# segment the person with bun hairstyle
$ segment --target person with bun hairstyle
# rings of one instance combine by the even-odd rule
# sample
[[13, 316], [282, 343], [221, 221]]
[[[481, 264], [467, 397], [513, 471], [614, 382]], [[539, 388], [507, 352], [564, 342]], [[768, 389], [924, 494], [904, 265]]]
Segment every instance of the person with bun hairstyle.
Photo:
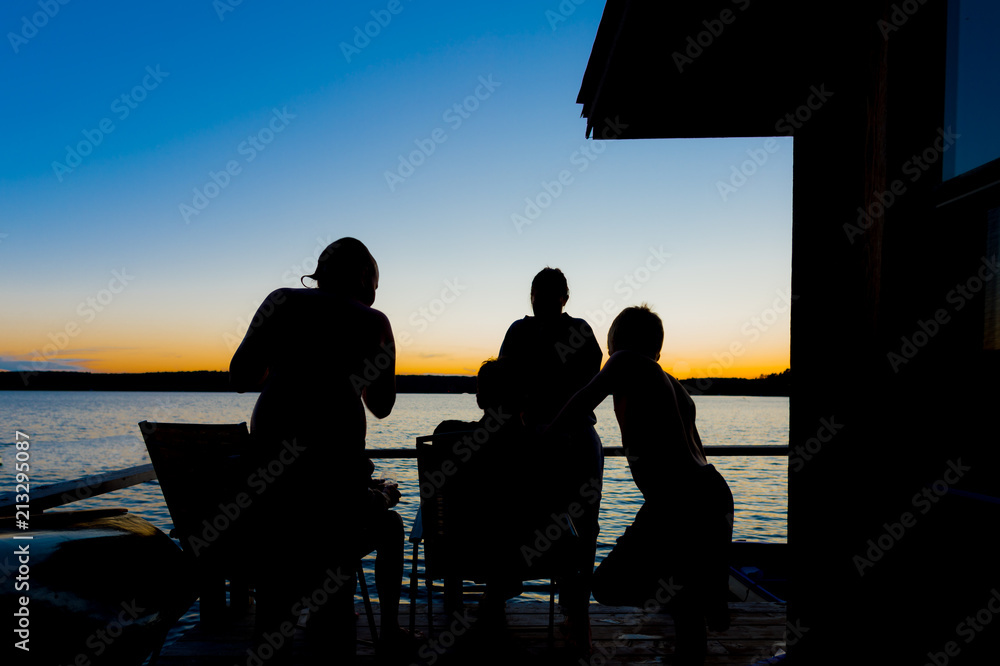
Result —
[[[356, 634], [354, 609], [355, 569], [366, 543], [372, 544], [372, 526], [378, 526], [380, 551], [389, 549], [384, 533], [399, 532], [399, 555], [385, 553], [400, 567], [393, 587], [390, 576], [377, 576], [381, 593], [385, 589], [384, 609], [394, 594], [397, 604], [402, 575], [402, 524], [395, 512], [387, 511], [400, 500], [396, 485], [371, 482], [372, 463], [365, 456], [366, 408], [379, 420], [389, 415], [395, 402], [395, 344], [387, 316], [372, 307], [379, 282], [378, 264], [363, 243], [353, 238], [341, 238], [324, 249], [312, 274], [301, 278], [315, 280], [315, 288], [279, 288], [266, 296], [230, 364], [230, 385], [238, 392], [260, 390], [250, 423], [254, 464], [265, 474], [266, 486], [252, 492], [255, 528], [261, 541], [249, 556], [255, 558], [255, 583], [258, 603], [255, 649], [262, 654], [276, 653], [267, 663], [287, 663], [291, 660], [292, 631], [302, 609], [311, 609], [307, 636], [314, 658], [349, 662], [354, 659]], [[383, 633], [389, 642], [403, 633], [392, 617], [383, 617]], [[311, 602], [322, 589], [329, 600], [319, 606]], [[288, 637], [277, 649], [274, 636]], [[381, 370], [372, 377], [371, 366]]]

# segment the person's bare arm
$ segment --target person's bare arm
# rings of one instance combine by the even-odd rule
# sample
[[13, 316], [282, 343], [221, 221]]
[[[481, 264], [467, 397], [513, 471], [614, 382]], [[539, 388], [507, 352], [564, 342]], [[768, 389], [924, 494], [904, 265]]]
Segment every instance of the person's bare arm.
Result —
[[275, 290], [266, 298], [255, 314], [242, 342], [232, 358], [229, 371], [229, 381], [231, 388], [240, 393], [261, 389], [268, 375], [266, 355], [266, 340], [269, 334], [270, 323], [269, 318], [274, 314], [276, 305], [284, 300], [284, 296]]
[[619, 365], [621, 360], [616, 353], [610, 357], [605, 365], [593, 378], [589, 383], [572, 396], [556, 417], [545, 429], [547, 431], [560, 428], [569, 423], [577, 421], [588, 413], [593, 411], [601, 402], [614, 392], [615, 384], [620, 373]]
[[390, 324], [388, 320], [383, 313], [373, 310], [375, 331], [378, 341], [372, 360], [379, 372], [362, 390], [362, 398], [366, 406], [376, 418], [382, 419], [390, 414], [396, 398], [395, 371], [395, 363], [396, 359], [394, 339]]

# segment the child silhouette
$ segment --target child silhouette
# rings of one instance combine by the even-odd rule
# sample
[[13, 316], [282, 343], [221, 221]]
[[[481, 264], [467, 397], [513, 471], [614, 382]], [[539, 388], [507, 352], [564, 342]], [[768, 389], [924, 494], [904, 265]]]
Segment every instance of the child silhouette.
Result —
[[603, 604], [647, 607], [652, 603], [673, 614], [677, 633], [676, 664], [703, 664], [706, 651], [706, 622], [714, 630], [728, 629], [728, 570], [727, 553], [732, 534], [733, 498], [726, 481], [707, 460], [695, 423], [695, 404], [677, 379], [663, 371], [657, 363], [663, 340], [662, 320], [645, 305], [624, 309], [613, 322], [608, 333], [609, 360], [591, 382], [572, 397], [547, 430], [554, 430], [566, 419], [593, 409], [611, 394], [633, 480], [645, 499], [633, 522], [595, 572], [592, 589], [595, 599]]

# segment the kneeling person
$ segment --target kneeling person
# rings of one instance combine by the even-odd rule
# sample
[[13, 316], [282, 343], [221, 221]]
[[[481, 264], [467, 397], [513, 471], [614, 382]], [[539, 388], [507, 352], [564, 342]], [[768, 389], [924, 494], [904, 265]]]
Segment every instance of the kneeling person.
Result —
[[657, 364], [663, 340], [662, 321], [644, 305], [625, 309], [613, 322], [608, 333], [609, 360], [589, 384], [574, 395], [550, 427], [555, 427], [582, 410], [592, 410], [611, 394], [630, 471], [645, 500], [634, 521], [594, 573], [593, 594], [599, 603], [645, 607], [653, 602], [673, 614], [677, 629], [677, 664], [703, 664], [707, 646], [706, 623], [713, 629], [728, 628], [728, 550], [732, 535], [733, 499], [726, 481], [707, 460], [695, 425], [695, 404], [680, 383]]

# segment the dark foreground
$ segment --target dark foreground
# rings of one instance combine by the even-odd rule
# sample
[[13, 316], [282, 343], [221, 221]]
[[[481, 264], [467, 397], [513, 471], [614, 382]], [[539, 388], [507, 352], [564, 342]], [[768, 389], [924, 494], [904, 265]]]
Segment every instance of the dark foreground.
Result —
[[[558, 626], [561, 618], [557, 611], [555, 636], [550, 646], [548, 638], [548, 603], [527, 601], [508, 605], [509, 640], [483, 645], [468, 645], [473, 609], [461, 618], [435, 613], [432, 633], [413, 659], [383, 663], [376, 658], [362, 604], [358, 604], [358, 664], [394, 663], [447, 666], [451, 664], [506, 663], [522, 666], [537, 664], [580, 664], [580, 660], [568, 654]], [[591, 619], [596, 652], [584, 665], [593, 666], [620, 664], [671, 664], [674, 641], [674, 625], [669, 615], [645, 613], [635, 608], [615, 608], [592, 604]], [[784, 649], [786, 616], [783, 603], [730, 603], [732, 626], [725, 632], [709, 633], [707, 666], [762, 664]], [[157, 664], [161, 666], [201, 665], [250, 666], [262, 663], [248, 653], [253, 612], [213, 630], [199, 625], [163, 650]], [[428, 634], [426, 608], [422, 604], [417, 613], [417, 630]], [[408, 607], [404, 603], [400, 618], [408, 618]]]

